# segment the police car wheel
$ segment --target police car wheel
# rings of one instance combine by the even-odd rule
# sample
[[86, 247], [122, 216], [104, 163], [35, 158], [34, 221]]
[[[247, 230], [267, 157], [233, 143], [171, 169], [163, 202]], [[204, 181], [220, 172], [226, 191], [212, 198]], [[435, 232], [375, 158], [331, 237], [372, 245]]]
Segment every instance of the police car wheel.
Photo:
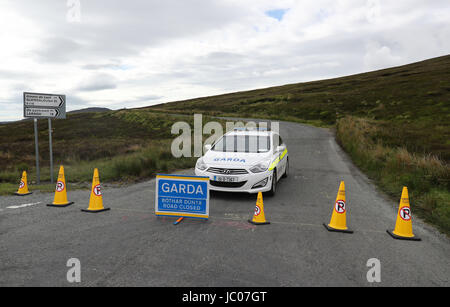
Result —
[[272, 176], [272, 181], [271, 190], [267, 193], [271, 196], [275, 195], [277, 186], [277, 176], [276, 169], [274, 169]]
[[287, 159], [286, 164], [285, 171], [283, 175], [283, 179], [284, 178], [288, 177], [289, 171], [289, 159]]

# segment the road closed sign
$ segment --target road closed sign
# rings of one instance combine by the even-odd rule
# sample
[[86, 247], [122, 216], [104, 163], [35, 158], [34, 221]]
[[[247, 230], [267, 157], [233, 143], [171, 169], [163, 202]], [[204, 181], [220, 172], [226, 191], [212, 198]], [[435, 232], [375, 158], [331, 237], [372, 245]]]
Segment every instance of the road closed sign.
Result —
[[204, 177], [181, 175], [167, 175], [159, 174], [156, 178], [155, 201], [155, 214], [161, 216], [169, 216], [186, 217], [208, 219], [209, 217], [209, 192], [208, 187], [209, 181], [209, 177]]

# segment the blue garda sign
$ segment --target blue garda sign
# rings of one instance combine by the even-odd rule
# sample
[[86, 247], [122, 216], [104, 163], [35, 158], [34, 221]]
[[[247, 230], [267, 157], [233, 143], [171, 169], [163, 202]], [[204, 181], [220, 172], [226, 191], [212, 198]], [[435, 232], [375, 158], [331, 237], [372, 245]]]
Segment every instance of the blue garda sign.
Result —
[[158, 174], [156, 177], [155, 204], [155, 215], [199, 218], [208, 219], [209, 217], [209, 191], [208, 189], [209, 177], [205, 177], [181, 175], [170, 175]]

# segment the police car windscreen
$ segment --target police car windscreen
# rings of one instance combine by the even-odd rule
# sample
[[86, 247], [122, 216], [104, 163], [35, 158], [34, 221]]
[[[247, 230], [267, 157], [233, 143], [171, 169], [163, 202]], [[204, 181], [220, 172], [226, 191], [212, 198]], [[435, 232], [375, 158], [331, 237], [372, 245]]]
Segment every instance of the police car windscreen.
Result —
[[214, 151], [225, 152], [236, 152], [257, 153], [268, 152], [270, 149], [270, 140], [269, 136], [261, 136], [239, 135], [228, 135], [230, 136], [225, 136], [216, 143], [213, 148]]

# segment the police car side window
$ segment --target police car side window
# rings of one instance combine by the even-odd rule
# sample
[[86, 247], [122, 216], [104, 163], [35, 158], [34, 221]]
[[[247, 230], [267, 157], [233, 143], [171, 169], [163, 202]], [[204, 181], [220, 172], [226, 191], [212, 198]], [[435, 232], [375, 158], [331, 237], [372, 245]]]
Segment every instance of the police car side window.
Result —
[[272, 136], [274, 151], [275, 151], [280, 144], [279, 141], [279, 135], [277, 134], [273, 134], [273, 138]]

